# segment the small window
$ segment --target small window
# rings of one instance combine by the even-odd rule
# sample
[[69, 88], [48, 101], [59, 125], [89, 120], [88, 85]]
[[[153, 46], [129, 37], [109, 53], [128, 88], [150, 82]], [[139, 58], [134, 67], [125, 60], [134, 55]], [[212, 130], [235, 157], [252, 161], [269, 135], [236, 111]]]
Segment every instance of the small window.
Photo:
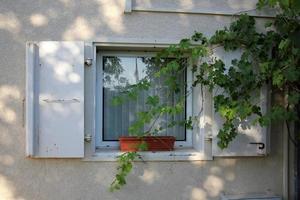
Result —
[[[97, 54], [97, 94], [96, 103], [97, 107], [96, 130], [96, 146], [99, 148], [118, 148], [118, 136], [125, 136], [129, 135], [129, 127], [137, 120], [137, 112], [145, 111], [149, 108], [146, 102], [148, 96], [156, 95], [160, 97], [160, 103], [171, 106], [173, 106], [177, 104], [185, 91], [185, 84], [181, 84], [180, 92], [167, 95], [164, 77], [155, 77], [154, 75], [158, 68], [155, 64], [154, 57], [155, 53], [127, 52], [101, 52]], [[166, 114], [159, 117], [155, 123], [146, 124], [141, 131], [156, 130], [162, 129], [155, 134], [160, 135], [170, 135], [176, 137], [175, 147], [192, 147], [191, 131], [186, 129], [183, 125], [168, 126], [171, 122], [178, 121], [184, 121], [187, 116], [187, 107], [192, 104], [184, 100], [184, 112], [175, 116]], [[140, 92], [135, 99], [128, 100], [119, 105], [114, 105], [112, 100], [121, 95], [131, 86], [147, 78], [151, 83], [150, 89]], [[185, 83], [187, 80], [187, 70], [183, 70], [181, 74], [177, 76], [178, 83]], [[187, 59], [183, 59], [182, 64], [187, 65]], [[169, 58], [164, 61], [170, 61], [171, 58]]]

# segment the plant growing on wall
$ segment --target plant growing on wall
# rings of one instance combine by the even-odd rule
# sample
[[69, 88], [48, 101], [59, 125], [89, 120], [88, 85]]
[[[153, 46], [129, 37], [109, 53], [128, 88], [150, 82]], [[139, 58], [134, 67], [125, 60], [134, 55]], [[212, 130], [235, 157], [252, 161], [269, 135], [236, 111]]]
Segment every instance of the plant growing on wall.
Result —
[[[290, 139], [296, 146], [299, 141], [290, 135], [289, 122], [298, 121], [300, 92], [300, 20], [299, 16], [300, 6], [298, 1], [278, 0], [259, 0], [257, 4], [258, 9], [268, 6], [277, 9], [279, 12], [274, 19], [267, 22], [263, 32], [257, 32], [254, 18], [245, 14], [239, 15], [238, 19], [223, 29], [217, 30], [213, 36], [208, 38], [201, 33], [197, 32], [190, 38], [181, 40], [179, 44], [170, 46], [157, 54], [156, 59], [156, 66], [160, 67], [155, 73], [156, 77], [164, 76], [169, 93], [180, 92], [180, 87], [175, 75], [181, 73], [188, 66], [180, 64], [182, 60], [188, 56], [192, 66], [192, 70], [195, 78], [192, 87], [208, 87], [210, 91], [217, 89], [223, 91], [213, 97], [215, 110], [224, 120], [223, 126], [218, 133], [218, 146], [222, 149], [226, 148], [237, 135], [237, 126], [244, 120], [251, 116], [255, 116], [252, 122], [254, 124], [258, 123], [262, 126], [267, 126], [277, 120], [286, 122]], [[141, 132], [141, 127], [148, 123], [155, 123], [157, 117], [166, 113], [173, 115], [183, 112], [183, 105], [185, 97], [191, 93], [191, 88], [186, 88], [181, 100], [175, 107], [161, 104], [159, 96], [154, 95], [148, 97], [147, 102], [149, 110], [137, 113], [138, 119], [129, 129], [130, 134], [141, 136], [158, 131], [150, 129], [145, 132]], [[264, 85], [269, 85], [273, 93], [280, 93], [285, 99], [285, 104], [278, 104], [274, 103], [267, 113], [262, 113], [261, 109], [253, 99], [253, 94], [258, 93]], [[122, 154], [119, 158], [119, 166], [117, 175], [111, 186], [111, 190], [120, 189], [126, 182], [125, 178], [132, 169], [132, 162], [140, 157], [137, 151]], [[230, 67], [226, 69], [223, 60], [212, 57], [213, 49], [221, 47], [226, 51], [242, 50], [241, 58], [232, 60]], [[127, 90], [123, 95], [116, 98], [114, 103], [121, 103], [129, 98], [134, 98], [140, 91], [150, 89], [151, 81], [145, 79]], [[178, 124], [184, 125], [188, 128], [192, 128], [194, 117], [189, 115], [185, 122], [170, 122], [169, 127]], [[160, 61], [170, 57], [175, 58], [166, 63]], [[147, 148], [141, 145], [141, 149]]]

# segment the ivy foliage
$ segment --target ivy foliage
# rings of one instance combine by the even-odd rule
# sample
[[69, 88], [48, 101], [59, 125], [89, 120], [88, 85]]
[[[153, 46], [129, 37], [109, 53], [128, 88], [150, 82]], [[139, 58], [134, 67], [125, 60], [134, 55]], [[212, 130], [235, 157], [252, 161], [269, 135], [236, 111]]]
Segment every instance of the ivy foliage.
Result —
[[[172, 46], [164, 51], [161, 55], [166, 56], [174, 55], [179, 56], [188, 54], [192, 59], [193, 71], [196, 77], [192, 87], [203, 86], [207, 86], [213, 94], [215, 112], [219, 114], [224, 120], [223, 127], [219, 130], [218, 137], [219, 139], [218, 144], [221, 149], [227, 148], [229, 144], [238, 134], [237, 127], [245, 120], [253, 119], [252, 124], [258, 123], [262, 126], [268, 126], [273, 121], [293, 121], [298, 120], [297, 111], [293, 108], [299, 104], [300, 54], [300, 33], [299, 6], [296, 1], [287, 1], [263, 0], [258, 2], [258, 8], [262, 8], [265, 6], [278, 7], [281, 11], [273, 20], [267, 21], [264, 32], [258, 32], [255, 18], [246, 14], [240, 15], [237, 20], [231, 23], [229, 27], [216, 31], [214, 35], [210, 38], [205, 38], [202, 33], [196, 32], [190, 39], [184, 39], [177, 45]], [[288, 98], [286, 104], [274, 104], [268, 112], [264, 113], [259, 105], [259, 95], [263, 87], [268, 87], [274, 92], [280, 92]], [[214, 57], [213, 56], [215, 48], [222, 48], [228, 52], [240, 51], [241, 55], [239, 59], [233, 59], [230, 66], [225, 66], [225, 61]]]
[[[181, 74], [188, 66], [181, 64], [182, 59], [189, 58], [194, 78], [191, 89], [188, 84], [184, 83], [186, 88], [177, 106], [162, 105], [159, 96], [149, 96], [147, 102], [149, 110], [137, 113], [138, 119], [129, 129], [130, 134], [142, 136], [156, 133], [159, 130], [151, 129], [145, 132], [141, 132], [141, 128], [148, 123], [155, 123], [157, 117], [165, 113], [176, 115], [184, 110], [184, 99], [190, 94], [193, 87], [207, 87], [213, 93], [214, 109], [223, 119], [223, 125], [218, 134], [218, 146], [222, 149], [226, 148], [238, 134], [237, 127], [246, 120], [252, 119], [252, 123], [267, 127], [271, 122], [280, 121], [290, 122], [299, 120], [296, 107], [299, 107], [300, 93], [300, 2], [296, 0], [259, 0], [257, 4], [258, 9], [269, 7], [276, 9], [279, 14], [265, 24], [265, 29], [258, 31], [255, 18], [246, 14], [239, 15], [236, 21], [232, 22], [229, 26], [217, 31], [209, 39], [199, 32], [195, 32], [190, 38], [182, 39], [179, 44], [170, 46], [157, 54], [156, 59], [156, 65], [160, 69], [154, 73], [156, 77], [164, 76], [166, 85], [169, 89], [167, 95], [180, 92], [180, 86], [176, 79], [176, 74]], [[120, 166], [116, 179], [112, 184], [112, 188], [118, 189], [126, 183], [125, 178], [131, 169], [133, 160], [137, 158], [137, 153], [126, 153], [119, 157]], [[284, 103], [273, 102], [272, 107], [264, 113], [257, 100], [263, 87], [268, 87], [270, 92], [282, 94]], [[146, 79], [128, 89], [116, 102], [121, 103], [127, 99], [134, 99], [140, 90], [146, 90], [150, 88], [151, 82]], [[227, 52], [241, 51], [240, 58], [231, 60], [231, 66], [226, 66], [224, 60], [214, 57], [214, 51], [218, 48], [222, 48]], [[180, 124], [192, 128], [195, 117], [189, 116], [185, 122], [170, 122], [169, 126]], [[165, 58], [176, 58], [171, 60]]]
[[118, 157], [118, 162], [119, 166], [118, 167], [118, 171], [115, 177], [115, 178], [111, 184], [110, 189], [111, 192], [121, 189], [122, 186], [126, 184], [126, 176], [131, 172], [133, 165], [133, 161], [138, 157], [138, 153], [136, 152], [126, 152]]

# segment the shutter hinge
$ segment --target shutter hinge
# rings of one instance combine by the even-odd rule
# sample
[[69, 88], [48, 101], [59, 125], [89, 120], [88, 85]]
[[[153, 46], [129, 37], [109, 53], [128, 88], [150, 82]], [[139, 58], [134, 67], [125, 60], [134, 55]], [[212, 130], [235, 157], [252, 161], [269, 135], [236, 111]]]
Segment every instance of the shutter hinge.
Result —
[[85, 65], [89, 67], [92, 65], [93, 59], [91, 58], [86, 58], [84, 62]]
[[213, 137], [211, 134], [209, 134], [203, 139], [206, 141], [212, 141]]
[[85, 134], [84, 137], [84, 141], [90, 143], [92, 139], [92, 135], [90, 134]]

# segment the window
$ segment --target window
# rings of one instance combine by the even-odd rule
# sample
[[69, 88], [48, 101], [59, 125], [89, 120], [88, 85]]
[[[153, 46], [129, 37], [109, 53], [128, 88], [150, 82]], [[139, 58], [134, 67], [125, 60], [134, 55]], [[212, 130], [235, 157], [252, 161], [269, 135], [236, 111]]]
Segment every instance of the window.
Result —
[[[185, 89], [183, 84], [178, 94], [174, 93], [167, 95], [167, 88], [163, 77], [156, 78], [154, 75], [158, 68], [155, 64], [154, 59], [155, 53], [129, 52], [120, 52], [109, 51], [105, 52], [99, 52], [97, 55], [97, 96], [96, 102], [97, 106], [96, 133], [96, 146], [99, 148], [114, 148], [118, 147], [118, 140], [119, 136], [129, 135], [129, 126], [137, 120], [137, 112], [146, 111], [149, 107], [146, 102], [148, 96], [156, 95], [160, 97], [160, 103], [172, 106], [177, 104]], [[187, 114], [186, 106], [190, 106], [191, 102], [184, 101], [184, 112], [175, 116], [171, 115], [165, 115], [161, 116], [156, 120], [144, 126], [142, 132], [150, 130], [156, 130], [156, 135], [173, 135], [176, 139], [175, 147], [179, 148], [186, 147], [191, 147], [191, 131], [180, 125], [176, 125], [172, 127], [167, 126], [172, 122], [177, 121], [185, 121]], [[130, 99], [119, 105], [114, 105], [112, 101], [133, 85], [143, 80], [148, 80], [152, 83], [150, 89], [140, 92], [135, 99]], [[179, 83], [184, 83], [187, 79], [187, 72], [185, 69], [177, 78]], [[181, 64], [187, 64], [186, 58]]]
[[[27, 157], [44, 158], [83, 158], [87, 161], [114, 161], [122, 152], [117, 150], [118, 142], [114, 140], [121, 134], [125, 134], [126, 127], [135, 119], [128, 110], [132, 108], [136, 110], [146, 107], [142, 101], [148, 94], [141, 94], [136, 104], [129, 103], [123, 107], [111, 108], [104, 100], [108, 101], [115, 94], [111, 94], [111, 84], [105, 83], [105, 73], [109, 73], [105, 66], [116, 59], [121, 61], [122, 73], [126, 79], [112, 79], [121, 82], [113, 86], [123, 87], [134, 83], [146, 75], [144, 61], [153, 57], [154, 53], [145, 53], [145, 49], [150, 52], [155, 49], [166, 48], [168, 44], [156, 42], [149, 42], [137, 43], [133, 40], [129, 43], [103, 42], [57, 41], [41, 41], [39, 42], [27, 42], [26, 47], [26, 152]], [[213, 101], [211, 92], [206, 87], [192, 87], [192, 93], [186, 97], [184, 114], [176, 117], [183, 118], [190, 116], [195, 116], [197, 120], [192, 131], [178, 127], [178, 129], [160, 134], [174, 134], [177, 138], [175, 151], [169, 152], [139, 152], [144, 160], [167, 161], [211, 160], [213, 156], [256, 156], [266, 155], [267, 151], [259, 149], [257, 145], [253, 145], [254, 142], [263, 142], [267, 144], [269, 135], [266, 127], [254, 127], [238, 136], [228, 149], [220, 150], [217, 145], [217, 136], [218, 130], [222, 123], [213, 111]], [[264, 87], [259, 95], [261, 106], [267, 111], [268, 88]], [[187, 81], [187, 88], [191, 88], [193, 74], [188, 66], [186, 72], [178, 79]], [[114, 112], [110, 110], [114, 108], [116, 113], [123, 109], [122, 116], [115, 114], [111, 118], [123, 126], [117, 126], [118, 130], [111, 134], [116, 127], [111, 123], [108, 115]], [[233, 55], [228, 55], [222, 52], [214, 52], [214, 56], [227, 58], [229, 66]], [[155, 87], [163, 87], [162, 80], [157, 80], [157, 85], [149, 92], [157, 92]], [[171, 104], [176, 102], [176, 95], [164, 100]], [[168, 116], [164, 116], [160, 121], [169, 120]]]

